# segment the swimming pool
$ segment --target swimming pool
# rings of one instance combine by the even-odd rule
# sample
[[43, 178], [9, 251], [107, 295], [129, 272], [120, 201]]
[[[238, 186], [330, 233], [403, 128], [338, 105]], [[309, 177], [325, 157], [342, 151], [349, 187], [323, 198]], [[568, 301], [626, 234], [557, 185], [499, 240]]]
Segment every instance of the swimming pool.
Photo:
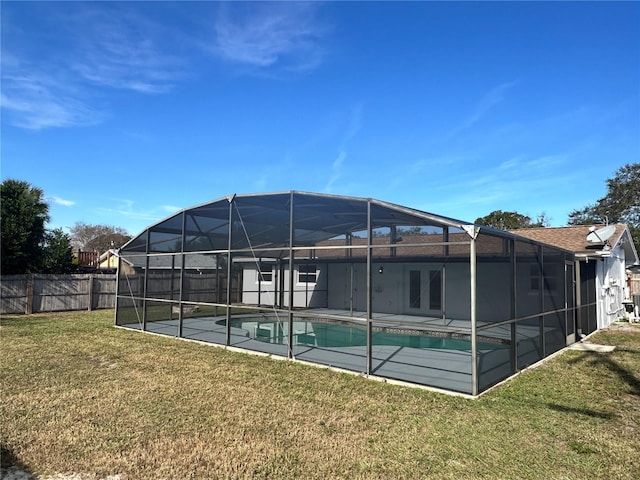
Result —
[[[367, 346], [367, 331], [365, 326], [341, 323], [324, 320], [294, 320], [293, 325], [293, 345], [316, 347], [342, 347]], [[431, 332], [421, 332], [414, 330], [404, 332], [399, 329], [384, 329], [377, 326], [372, 332], [372, 345], [378, 345], [407, 347], [423, 349], [471, 350], [471, 341], [467, 338], [453, 338], [447, 334], [435, 335]], [[231, 327], [242, 330], [246, 336], [259, 341], [274, 344], [286, 344], [288, 340], [288, 320], [279, 321], [265, 317], [244, 317], [231, 319]], [[477, 349], [487, 349], [506, 348], [506, 345], [483, 342], [478, 342]], [[216, 322], [221, 325], [226, 325], [226, 319]]]

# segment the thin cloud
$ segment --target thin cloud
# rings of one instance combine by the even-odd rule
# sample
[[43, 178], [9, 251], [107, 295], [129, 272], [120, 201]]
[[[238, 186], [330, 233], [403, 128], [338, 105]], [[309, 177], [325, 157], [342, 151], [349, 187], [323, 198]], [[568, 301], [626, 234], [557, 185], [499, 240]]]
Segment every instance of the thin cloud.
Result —
[[523, 155], [519, 155], [508, 160], [502, 163], [498, 166], [498, 171], [504, 174], [509, 170], [514, 172], [513, 174], [526, 177], [528, 178], [531, 175], [536, 175], [540, 172], [544, 173], [544, 169], [554, 168], [566, 160], [565, 155], [549, 155], [528, 159]]
[[181, 210], [181, 207], [170, 205], [162, 205], [161, 208], [164, 211], [170, 213], [175, 213]]
[[[95, 125], [108, 117], [107, 108], [95, 94], [96, 86], [149, 94], [164, 93], [170, 91], [180, 74], [181, 61], [174, 56], [165, 53], [159, 43], [163, 32], [159, 26], [124, 6], [75, 4], [35, 10], [42, 31], [28, 35], [21, 28], [8, 28], [3, 36], [2, 49], [2, 105], [8, 123], [21, 128], [36, 130], [47, 128]], [[37, 48], [38, 42], [55, 34], [56, 42], [47, 42], [47, 49]]]
[[[568, 161], [567, 155], [557, 154], [529, 158], [524, 155], [515, 156], [492, 168], [484, 168], [482, 174], [470, 173], [457, 175], [457, 182], [434, 188], [430, 192], [434, 198], [448, 198], [444, 201], [437, 201], [429, 205], [432, 211], [450, 212], [455, 211], [467, 211], [470, 205], [479, 210], [475, 216], [487, 215], [491, 210], [515, 210], [528, 215], [538, 214], [528, 209], [546, 205], [544, 199], [553, 197], [554, 192], [564, 189], [571, 180], [569, 175], [556, 175], [549, 177], [548, 170], [561, 171], [557, 166]], [[465, 213], [457, 216], [469, 221], [475, 220]], [[456, 196], [446, 195], [455, 190]], [[522, 204], [529, 206], [523, 210]]]
[[421, 158], [407, 166], [407, 171], [413, 175], [415, 175], [422, 172], [428, 168], [432, 169], [435, 167], [449, 167], [458, 163], [464, 160], [464, 157], [453, 155], [455, 156], [443, 156], [437, 157]]
[[67, 200], [60, 197], [55, 196], [51, 196], [46, 199], [57, 205], [68, 207], [74, 206], [77, 203], [71, 200]]
[[362, 104], [359, 104], [354, 107], [350, 111], [346, 130], [345, 131], [338, 150], [338, 155], [334, 160], [332, 164], [332, 174], [325, 187], [325, 192], [331, 192], [334, 184], [342, 175], [343, 167], [348, 154], [347, 151], [348, 145], [362, 127], [362, 112], [363, 108]]
[[524, 160], [524, 156], [517, 156], [503, 162], [499, 165], [498, 170], [512, 170], [518, 168]]
[[334, 161], [332, 165], [332, 169], [336, 170], [340, 169], [346, 158], [347, 154], [343, 149], [342, 151], [340, 151], [338, 156]]
[[517, 82], [509, 82], [498, 85], [483, 96], [477, 103], [472, 111], [448, 136], [452, 137], [471, 127], [477, 123], [488, 114], [487, 113], [504, 100], [505, 94], [508, 90], [517, 84]]
[[106, 207], [99, 207], [98, 211], [105, 213], [111, 216], [119, 216], [134, 219], [149, 221], [158, 220], [163, 214], [159, 214], [154, 210], [142, 210], [137, 207], [133, 200], [119, 198], [121, 199], [108, 199], [110, 206]]
[[104, 119], [107, 114], [93, 110], [83, 99], [83, 95], [75, 89], [72, 83], [64, 81], [62, 76], [57, 78], [41, 71], [28, 64], [22, 64], [9, 56], [10, 61], [3, 58], [2, 65], [2, 92], [0, 96], [2, 108], [7, 115], [7, 119], [12, 125], [22, 128], [34, 130], [53, 127], [66, 127], [78, 125], [92, 125], [98, 123]]
[[251, 73], [270, 74], [280, 71], [299, 72], [312, 70], [321, 64], [325, 54], [320, 41], [326, 32], [318, 21], [316, 5], [304, 3], [222, 4], [212, 25], [216, 36], [213, 45], [204, 41], [211, 29], [211, 22], [206, 25], [189, 10], [176, 5], [160, 4], [154, 7], [181, 16], [189, 28], [175, 29], [157, 20], [147, 4], [101, 2], [95, 3], [74, 3], [46, 5], [28, 10], [39, 30], [30, 30], [17, 22], [9, 22], [9, 18], [19, 18], [24, 13], [10, 3], [3, 9], [2, 76], [2, 106], [6, 122], [18, 127], [35, 130], [49, 128], [95, 125], [109, 117], [109, 89], [156, 95], [169, 93], [195, 69], [181, 49], [189, 45], [195, 50], [206, 51], [237, 65], [248, 67]]
[[216, 39], [214, 51], [223, 58], [229, 61], [261, 69], [272, 67], [280, 67], [291, 70], [310, 70], [321, 63], [324, 53], [319, 41], [324, 32], [315, 16], [316, 8], [313, 4], [286, 2], [282, 4], [271, 3], [246, 5], [240, 4], [226, 5], [221, 8], [215, 23]]
[[167, 52], [163, 45], [163, 31], [159, 25], [125, 7], [122, 11], [118, 8], [115, 12], [108, 8], [92, 8], [80, 11], [72, 17], [69, 26], [77, 40], [79, 47], [71, 68], [89, 82], [97, 85], [149, 94], [166, 93], [172, 89], [176, 80], [180, 75], [179, 70], [183, 62], [176, 56]]

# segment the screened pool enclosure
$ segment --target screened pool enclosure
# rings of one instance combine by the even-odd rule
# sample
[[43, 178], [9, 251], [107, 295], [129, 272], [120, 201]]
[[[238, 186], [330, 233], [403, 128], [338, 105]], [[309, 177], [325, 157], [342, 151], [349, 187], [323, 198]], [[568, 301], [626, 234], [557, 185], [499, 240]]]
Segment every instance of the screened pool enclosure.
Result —
[[330, 366], [364, 374], [475, 395], [514, 373], [575, 341], [574, 260], [571, 253], [504, 232], [462, 222], [378, 200], [291, 191], [282, 193], [231, 196], [184, 210], [146, 229], [122, 248], [119, 259], [116, 325], [124, 327], [244, 349]]

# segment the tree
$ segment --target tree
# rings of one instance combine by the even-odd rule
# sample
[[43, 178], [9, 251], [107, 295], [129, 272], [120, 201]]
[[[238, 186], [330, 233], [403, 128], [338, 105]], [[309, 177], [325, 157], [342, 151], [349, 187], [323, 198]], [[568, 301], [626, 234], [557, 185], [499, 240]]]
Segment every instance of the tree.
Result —
[[24, 181], [6, 179], [0, 186], [1, 254], [1, 270], [3, 274], [20, 274], [38, 271], [43, 258], [43, 245], [46, 231], [44, 226], [49, 219], [49, 207], [43, 200], [43, 191], [39, 188], [35, 187]]
[[628, 226], [636, 247], [640, 252], [640, 163], [632, 163], [619, 168], [615, 173], [614, 177], [606, 180], [607, 186], [607, 192], [605, 196], [597, 200], [595, 204], [588, 205], [581, 209], [572, 211], [569, 215], [568, 223], [572, 225], [579, 225], [605, 223], [624, 223]]
[[46, 232], [42, 265], [40, 271], [43, 273], [71, 273], [75, 271], [76, 267], [73, 263], [73, 255], [70, 237], [60, 228]]
[[111, 248], [118, 248], [125, 244], [131, 237], [125, 229], [108, 225], [97, 225], [87, 224], [83, 222], [77, 222], [71, 229], [71, 239], [73, 247], [84, 250], [97, 250], [101, 252], [107, 251]]
[[525, 228], [543, 227], [549, 224], [548, 219], [544, 212], [538, 215], [536, 222], [532, 222], [531, 217], [515, 212], [504, 212], [500, 210], [496, 210], [485, 216], [477, 218], [474, 223], [478, 225], [484, 225], [503, 230], [511, 230]]

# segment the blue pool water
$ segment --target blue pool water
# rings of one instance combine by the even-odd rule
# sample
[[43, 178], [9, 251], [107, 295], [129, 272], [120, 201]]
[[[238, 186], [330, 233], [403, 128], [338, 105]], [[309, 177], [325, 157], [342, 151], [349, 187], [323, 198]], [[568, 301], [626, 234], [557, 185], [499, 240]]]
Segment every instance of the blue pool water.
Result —
[[[298, 345], [320, 347], [334, 347], [367, 346], [367, 332], [365, 326], [349, 325], [337, 323], [305, 321], [293, 321], [293, 345]], [[372, 334], [372, 345], [380, 345], [419, 348], [423, 349], [428, 348], [456, 350], [471, 350], [471, 343], [469, 339], [434, 336], [415, 332], [401, 333], [396, 331], [374, 330]], [[231, 326], [245, 331], [250, 338], [269, 343], [280, 344], [287, 344], [288, 326], [287, 321], [280, 322], [276, 321], [252, 318], [231, 319]], [[498, 344], [478, 342], [478, 349], [494, 349], [506, 346]]]

